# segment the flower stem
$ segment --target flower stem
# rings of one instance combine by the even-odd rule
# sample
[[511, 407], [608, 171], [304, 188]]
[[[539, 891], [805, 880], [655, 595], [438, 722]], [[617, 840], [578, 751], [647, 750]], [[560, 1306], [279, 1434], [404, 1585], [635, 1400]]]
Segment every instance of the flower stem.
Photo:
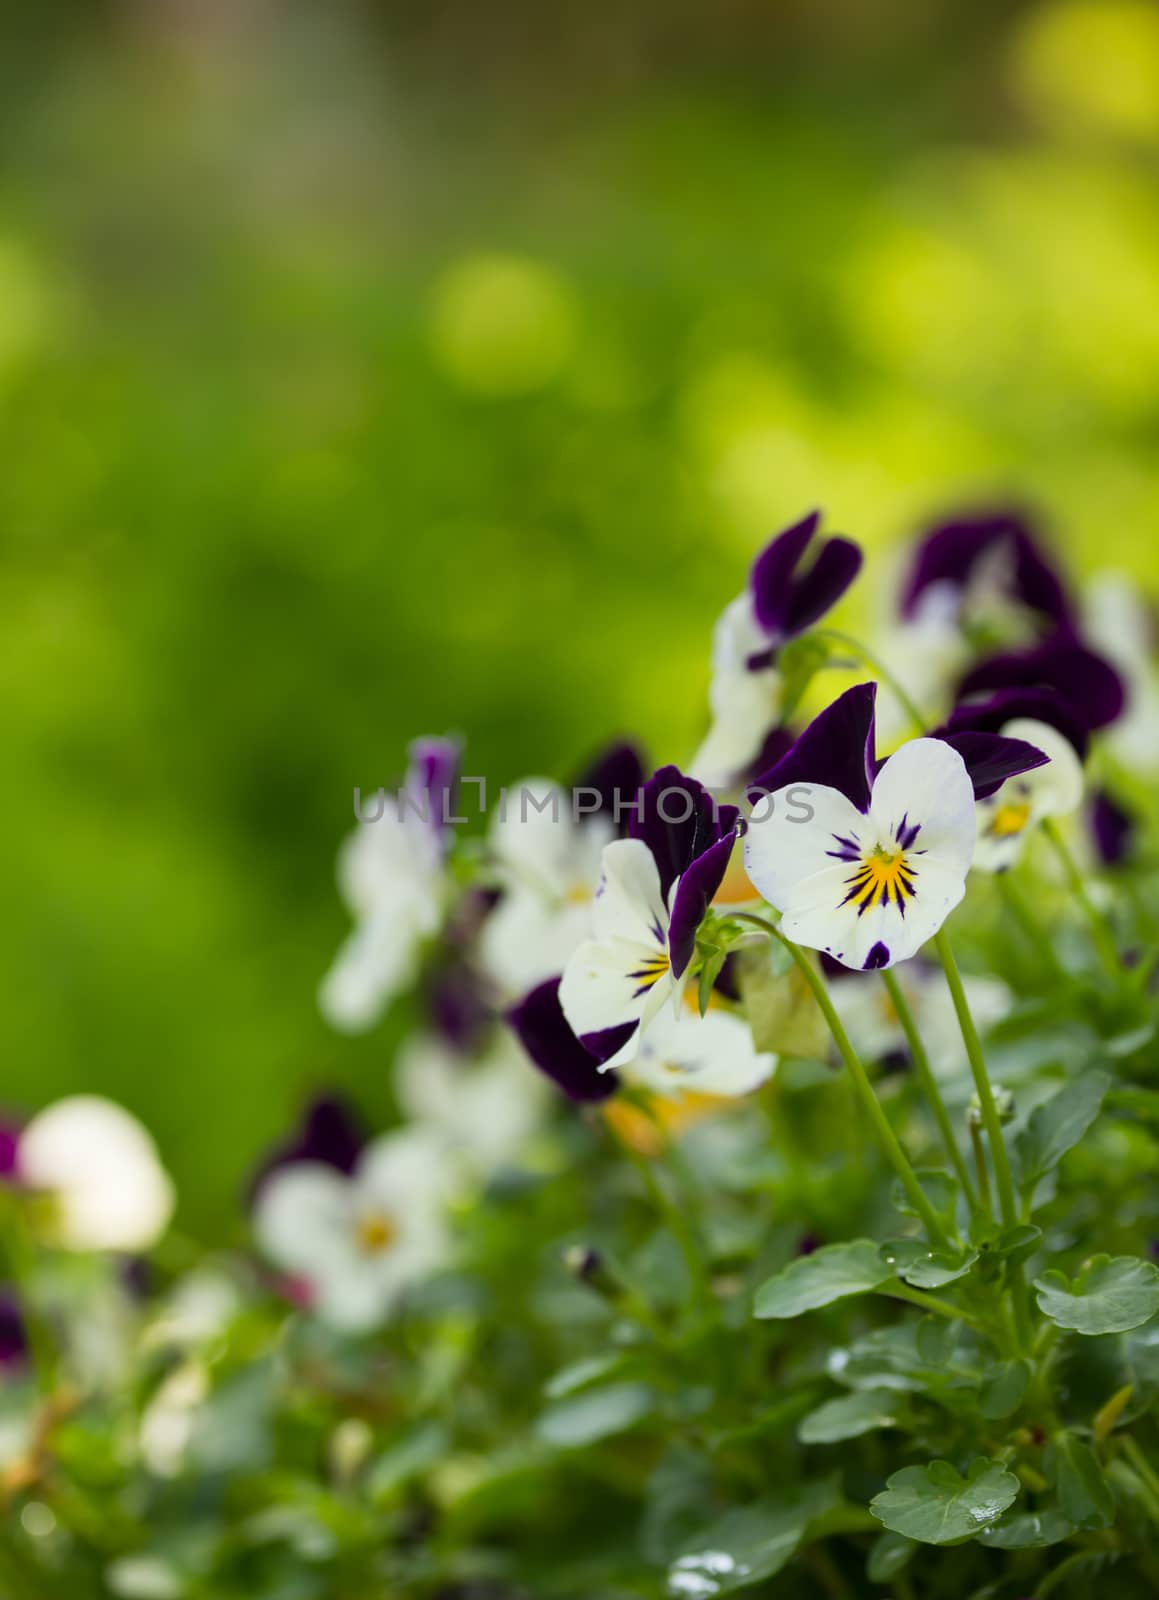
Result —
[[879, 658], [855, 637], [833, 629], [818, 630], [817, 636], [841, 645], [855, 652], [865, 666], [875, 673], [894, 695], [911, 721], [916, 735], [923, 736], [926, 730], [926, 721], [916, 704], [894, 675]]
[[978, 1325], [980, 1318], [945, 1299], [911, 1287], [901, 1282], [892, 1283], [878, 1291], [886, 1297], [899, 1299], [929, 1312], [951, 1320], [959, 1320]]
[[978, 1209], [978, 1196], [954, 1134], [951, 1120], [929, 1062], [928, 1056], [911, 1009], [893, 969], [883, 969], [881, 976], [906, 1038], [915, 1071], [971, 1210]]
[[823, 977], [800, 947], [784, 936], [774, 924], [752, 914], [735, 913], [746, 921], [761, 927], [785, 947], [810, 986], [884, 1151], [917, 1214], [923, 1222], [931, 1241], [943, 1247], [952, 1247], [945, 1228], [925, 1193], [877, 1098], [865, 1067], [854, 1048], [834, 1007]]
[[1019, 926], [1030, 947], [1042, 956], [1053, 977], [1061, 981], [1067, 981], [1067, 974], [1055, 950], [1048, 931], [1042, 927], [1009, 870], [996, 874], [994, 879], [998, 892]]
[[[1003, 1226], [1009, 1229], [1017, 1224], [1019, 1215], [1014, 1184], [1002, 1128], [979, 1039], [947, 932], [944, 925], [935, 936], [935, 943], [947, 980], [971, 1068], [991, 1155]], [[1020, 1265], [1008, 1269], [1016, 1325], [1020, 1341], [1024, 1348], [1030, 1344], [1030, 1325], [1024, 1280]]]
[[1042, 830], [1055, 852], [1065, 872], [1071, 891], [1086, 917], [1096, 949], [1110, 976], [1118, 981], [1123, 972], [1114, 937], [1108, 924], [1090, 899], [1082, 873], [1053, 817], [1048, 817], [1042, 820]]
[[978, 1184], [982, 1207], [989, 1216], [993, 1211], [985, 1150], [980, 1127], [975, 1123], [971, 1123], [970, 1133], [978, 1179]]

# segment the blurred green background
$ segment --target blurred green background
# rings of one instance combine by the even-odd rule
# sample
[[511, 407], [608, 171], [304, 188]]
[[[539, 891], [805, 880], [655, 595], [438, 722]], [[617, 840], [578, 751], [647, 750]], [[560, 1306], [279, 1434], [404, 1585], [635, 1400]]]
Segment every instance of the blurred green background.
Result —
[[1039, 508], [1079, 569], [1111, 561], [1153, 573], [1159, 372], [1159, 8], [1114, 0], [1020, 4], [837, 0], [702, 5], [598, 2], [567, 16], [529, 4], [146, 0], [118, 5], [51, 3], [7, 10], [0, 69], [0, 669], [4, 688], [2, 1101], [28, 1107], [80, 1087], [111, 1093], [146, 1119], [181, 1183], [184, 1224], [209, 1236], [229, 1229], [247, 1163], [309, 1086], [341, 1080], [375, 1113], [389, 1105], [388, 1030], [357, 1043], [329, 1036], [314, 1011], [315, 985], [347, 925], [331, 877], [354, 786], [392, 781], [410, 735], [456, 729], [469, 736], [470, 768], [501, 780], [535, 769], [564, 773], [609, 734], [641, 729], [655, 757], [686, 757], [702, 728], [709, 628], [764, 536], [818, 502], [835, 526], [882, 550], [950, 504], [1011, 494]]

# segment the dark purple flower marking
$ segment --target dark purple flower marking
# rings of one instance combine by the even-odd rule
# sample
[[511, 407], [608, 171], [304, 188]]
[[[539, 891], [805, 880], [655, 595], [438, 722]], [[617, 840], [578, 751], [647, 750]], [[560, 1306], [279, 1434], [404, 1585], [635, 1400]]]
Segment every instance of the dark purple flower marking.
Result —
[[596, 1035], [590, 1037], [603, 1052], [600, 1058], [575, 1036], [567, 1022], [559, 1002], [559, 978], [553, 978], [537, 986], [509, 1012], [508, 1019], [531, 1061], [569, 1098], [580, 1103], [596, 1103], [607, 1099], [616, 1091], [619, 1079], [614, 1071], [600, 1072], [598, 1059], [609, 1060], [635, 1031], [635, 1023], [605, 1032], [620, 1036], [615, 1041]]
[[1104, 788], [1094, 792], [1090, 813], [1091, 831], [1100, 860], [1105, 866], [1118, 866], [1130, 857], [1136, 842], [1138, 822], [1136, 816], [1119, 802]]
[[0, 1181], [16, 1182], [19, 1178], [19, 1150], [21, 1127], [14, 1121], [0, 1121]]
[[10, 1289], [0, 1289], [0, 1370], [9, 1371], [24, 1364], [29, 1354], [25, 1324], [18, 1299]]
[[1083, 645], [1071, 632], [1061, 632], [1029, 649], [994, 655], [971, 669], [959, 684], [958, 695], [961, 699], [1005, 689], [1048, 689], [1061, 696], [1085, 730], [1092, 731], [1108, 726], [1122, 714], [1126, 701], [1126, 691], [1118, 672], [1105, 658]]
[[921, 539], [902, 590], [901, 613], [908, 618], [913, 616], [925, 591], [939, 582], [964, 591], [984, 559], [1005, 554], [1009, 560], [1011, 597], [1055, 624], [1070, 624], [1072, 612], [1063, 583], [1031, 535], [1024, 519], [1010, 510], [952, 519], [935, 527]]
[[773, 539], [755, 560], [749, 581], [757, 623], [770, 638], [771, 650], [753, 657], [748, 664], [756, 670], [774, 660], [776, 647], [806, 630], [836, 604], [855, 579], [863, 559], [858, 545], [844, 538], [832, 538], [820, 544], [811, 563], [803, 564], [820, 523], [820, 511], [815, 511]]
[[421, 815], [441, 834], [453, 816], [461, 753], [460, 743], [454, 739], [429, 737], [416, 740], [409, 746], [411, 762], [406, 785], [408, 794]]
[[285, 1167], [306, 1161], [319, 1162], [347, 1174], [353, 1171], [366, 1142], [366, 1137], [359, 1119], [350, 1104], [337, 1094], [316, 1097], [308, 1106], [297, 1130], [285, 1141], [269, 1153], [250, 1182], [248, 1193], [251, 1205], [262, 1184], [275, 1172]]
[[864, 966], [864, 970], [875, 970], [888, 967], [890, 960], [890, 953], [888, 947], [879, 940], [869, 951]]

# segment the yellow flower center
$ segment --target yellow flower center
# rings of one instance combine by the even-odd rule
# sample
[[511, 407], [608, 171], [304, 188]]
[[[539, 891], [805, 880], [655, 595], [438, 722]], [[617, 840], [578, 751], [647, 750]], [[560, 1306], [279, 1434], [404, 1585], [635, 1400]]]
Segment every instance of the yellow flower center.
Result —
[[630, 977], [636, 980], [638, 986], [635, 992], [636, 997], [647, 992], [663, 977], [669, 972], [669, 959], [666, 952], [659, 952], [654, 956], [647, 957], [637, 969], [630, 973]]
[[889, 851], [878, 845], [862, 858], [854, 874], [845, 880], [848, 891], [842, 904], [854, 904], [860, 916], [876, 902], [884, 907], [890, 903], [891, 895], [899, 910], [904, 913], [906, 900], [915, 897], [914, 870], [908, 863], [905, 850]]
[[1027, 826], [1030, 815], [1030, 805], [1028, 801], [1006, 802], [996, 808], [989, 826], [989, 833], [993, 836], [1001, 838], [1011, 837], [1021, 833]]
[[397, 1236], [397, 1227], [391, 1218], [383, 1213], [372, 1212], [364, 1214], [359, 1220], [357, 1227], [357, 1240], [360, 1248], [367, 1254], [381, 1254], [390, 1248]]

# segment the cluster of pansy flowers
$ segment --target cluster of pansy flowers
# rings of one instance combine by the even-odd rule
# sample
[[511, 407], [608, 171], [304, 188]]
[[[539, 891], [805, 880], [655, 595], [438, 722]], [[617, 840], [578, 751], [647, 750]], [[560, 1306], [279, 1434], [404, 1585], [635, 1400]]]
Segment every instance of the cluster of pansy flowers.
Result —
[[[497, 809], [481, 844], [453, 825], [462, 748], [451, 738], [417, 740], [400, 794], [369, 808], [339, 853], [338, 882], [354, 927], [319, 988], [322, 1013], [341, 1032], [370, 1030], [404, 992], [416, 996], [421, 1017], [396, 1053], [393, 1082], [402, 1126], [371, 1139], [345, 1102], [327, 1094], [308, 1109], [300, 1128], [264, 1160], [247, 1193], [256, 1242], [284, 1295], [349, 1333], [377, 1327], [455, 1248], [449, 1208], [525, 1152], [561, 1097], [591, 1106], [640, 1151], [708, 1109], [757, 1091], [777, 1070], [777, 1055], [755, 1043], [738, 975], [754, 943], [778, 938], [832, 991], [831, 1009], [866, 1059], [883, 1060], [914, 1045], [904, 1022], [921, 1024], [924, 1057], [937, 1077], [961, 1076], [967, 1060], [954, 998], [925, 952], [965, 893], [969, 872], [1006, 875], [1038, 832], [1046, 830], [1075, 882], [1085, 856], [1114, 868], [1134, 849], [1133, 813], [1117, 791], [1085, 780], [1096, 741], [1103, 773], [1149, 777], [1159, 770], [1159, 695], [1147, 611], [1128, 579], [1104, 574], [1077, 602], [1020, 516], [958, 518], [932, 529], [913, 550], [888, 623], [865, 646], [823, 625], [862, 567], [853, 541], [823, 536], [814, 513], [770, 541], [714, 630], [709, 728], [686, 771], [670, 763], [651, 771], [635, 744], [616, 742], [567, 785], [536, 776], [510, 787], [533, 803]], [[50, 1200], [51, 1233], [66, 1248], [137, 1252], [155, 1242], [173, 1213], [173, 1189], [148, 1135], [118, 1107], [84, 1096], [50, 1108], [0, 1148], [9, 1181]], [[806, 722], [800, 707], [830, 667], [862, 663], [871, 673]], [[999, 977], [972, 975], [963, 990], [982, 1027], [1008, 1013], [1014, 998]], [[19, 1305], [7, 1297], [0, 1320], [0, 1361], [22, 1343]], [[1090, 844], [1066, 844], [1054, 825], [1086, 806]], [[871, 974], [891, 974], [887, 1004]]]
[[[874, 1060], [908, 1046], [893, 1004], [881, 1006], [863, 974], [907, 964], [892, 993], [921, 1023], [934, 1072], [960, 1073], [967, 1056], [943, 975], [921, 954], [965, 895], [968, 873], [1005, 874], [1040, 829], [1088, 807], [1095, 856], [1106, 866], [1123, 862], [1134, 844], [1131, 809], [1083, 778], [1094, 735], [1101, 736], [1112, 768], [1159, 771], [1159, 706], [1146, 611], [1129, 581], [1104, 575], [1078, 604], [1021, 516], [1005, 512], [946, 520], [920, 539], [898, 584], [892, 616], [866, 647], [821, 625], [861, 571], [862, 553], [851, 539], [823, 536], [817, 512], [790, 526], [757, 555], [744, 591], [724, 609], [713, 638], [709, 728], [686, 771], [664, 764], [650, 774], [636, 746], [616, 743], [568, 788], [538, 777], [514, 787], [535, 797], [531, 807], [496, 813], [466, 886], [450, 821], [460, 749], [453, 739], [417, 742], [399, 804], [360, 824], [341, 853], [338, 879], [356, 925], [321, 987], [322, 1011], [339, 1030], [371, 1027], [399, 992], [418, 983], [427, 1021], [398, 1054], [395, 1089], [411, 1128], [339, 1163], [306, 1145], [259, 1187], [254, 1213], [263, 1249], [321, 1311], [352, 1326], [371, 1322], [449, 1241], [436, 1221], [451, 1170], [485, 1175], [514, 1156], [546, 1111], [545, 1082], [631, 1129], [630, 1108], [644, 1106], [657, 1126], [679, 1126], [685, 1111], [752, 1093], [776, 1071], [777, 1056], [756, 1046], [737, 983], [736, 951], [767, 933], [814, 952], [833, 983], [833, 1008]], [[820, 671], [853, 661], [871, 673], [805, 723], [799, 706]], [[967, 977], [966, 998], [982, 1025], [1004, 1016], [1013, 997], [998, 977]], [[878, 683], [892, 752], [878, 754]], [[417, 1246], [407, 1239], [407, 1208], [418, 1214]], [[578, 788], [589, 797], [581, 813], [568, 802]], [[391, 1161], [406, 1178], [391, 1191]]]

